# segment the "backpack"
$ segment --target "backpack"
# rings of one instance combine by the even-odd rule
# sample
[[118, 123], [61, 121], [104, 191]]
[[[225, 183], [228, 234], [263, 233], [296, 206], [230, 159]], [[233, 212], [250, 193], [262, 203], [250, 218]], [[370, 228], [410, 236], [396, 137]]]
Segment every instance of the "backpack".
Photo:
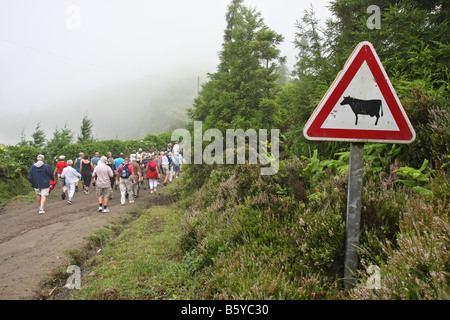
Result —
[[129, 178], [130, 175], [129, 164], [123, 164], [120, 172], [120, 177], [123, 178]]
[[148, 166], [150, 171], [154, 171], [157, 169], [155, 167], [151, 166], [150, 162]]

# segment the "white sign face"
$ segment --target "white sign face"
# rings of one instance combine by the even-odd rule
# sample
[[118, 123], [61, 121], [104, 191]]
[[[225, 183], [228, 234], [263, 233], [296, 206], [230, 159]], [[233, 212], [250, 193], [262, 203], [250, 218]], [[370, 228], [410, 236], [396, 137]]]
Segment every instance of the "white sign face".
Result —
[[[360, 68], [329, 115], [321, 126], [321, 128], [332, 129], [349, 129], [372, 130], [400, 131], [392, 115], [371, 71], [366, 61], [364, 61]], [[358, 122], [356, 125], [356, 115], [349, 104], [341, 105], [341, 102], [348, 96], [358, 99], [367, 101], [374, 100], [380, 100], [379, 120], [375, 126], [376, 116], [358, 114]]]

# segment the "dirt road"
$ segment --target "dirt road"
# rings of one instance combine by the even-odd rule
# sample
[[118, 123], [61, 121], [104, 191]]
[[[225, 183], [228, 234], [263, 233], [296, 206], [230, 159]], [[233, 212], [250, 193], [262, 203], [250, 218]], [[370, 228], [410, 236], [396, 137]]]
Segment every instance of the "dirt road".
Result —
[[156, 195], [147, 190], [141, 190], [140, 195], [133, 204], [127, 203], [121, 206], [119, 190], [115, 190], [109, 204], [110, 213], [98, 212], [98, 203], [93, 186], [88, 195], [81, 191], [75, 193], [72, 205], [61, 199], [59, 184], [48, 197], [45, 207], [46, 214], [38, 214], [38, 205], [37, 201], [18, 200], [0, 209], [0, 299], [5, 300], [32, 299], [43, 276], [48, 275], [56, 268], [68, 266], [66, 251], [83, 247], [87, 240], [83, 239], [115, 218], [126, 214], [133, 206], [137, 206], [144, 201], [151, 201], [151, 197]]

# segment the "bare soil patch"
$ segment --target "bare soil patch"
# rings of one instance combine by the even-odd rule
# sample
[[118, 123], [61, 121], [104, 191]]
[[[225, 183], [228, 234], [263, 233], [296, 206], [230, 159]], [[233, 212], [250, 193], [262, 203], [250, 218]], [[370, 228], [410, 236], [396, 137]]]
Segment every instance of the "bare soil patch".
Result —
[[150, 191], [141, 189], [139, 196], [132, 205], [128, 201], [124, 206], [120, 202], [120, 190], [113, 190], [113, 196], [108, 205], [109, 213], [98, 212], [98, 203], [94, 187], [90, 187], [90, 195], [80, 191], [75, 193], [72, 206], [68, 204], [66, 200], [62, 200], [59, 186], [57, 186], [46, 200], [45, 214], [38, 214], [38, 201], [17, 200], [7, 205], [0, 210], [0, 300], [36, 299], [35, 294], [43, 277], [50, 275], [56, 268], [68, 266], [68, 250], [80, 249], [88, 243], [85, 238], [112, 221], [125, 215], [134, 210], [138, 210], [139, 206], [143, 204], [147, 207], [151, 205], [161, 205], [174, 201], [169, 197], [161, 197], [157, 194], [150, 194]]

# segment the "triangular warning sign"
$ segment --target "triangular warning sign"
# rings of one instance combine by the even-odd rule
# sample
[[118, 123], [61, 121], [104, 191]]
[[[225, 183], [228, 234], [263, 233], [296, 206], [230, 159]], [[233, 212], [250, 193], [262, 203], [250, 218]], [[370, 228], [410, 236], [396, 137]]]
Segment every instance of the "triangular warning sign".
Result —
[[401, 143], [412, 143], [415, 139], [415, 132], [398, 98], [374, 48], [370, 42], [366, 41], [359, 43], [347, 61], [343, 69], [339, 74], [315, 110], [303, 129], [304, 136], [310, 140], [360, 142]]

